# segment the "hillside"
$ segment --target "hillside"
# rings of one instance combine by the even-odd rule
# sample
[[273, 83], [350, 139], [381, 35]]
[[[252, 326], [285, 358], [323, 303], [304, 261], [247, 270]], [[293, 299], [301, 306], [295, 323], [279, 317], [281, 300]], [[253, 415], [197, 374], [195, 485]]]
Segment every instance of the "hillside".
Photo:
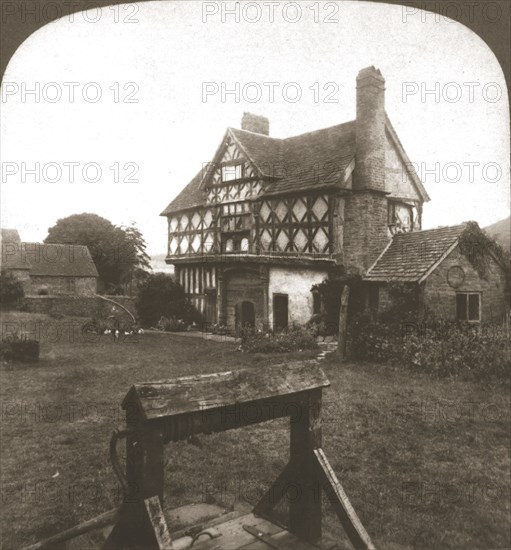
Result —
[[502, 220], [484, 228], [487, 234], [496, 240], [506, 251], [511, 252], [511, 218], [509, 217], [506, 219]]
[[174, 274], [174, 269], [172, 265], [165, 264], [165, 254], [152, 254], [150, 263], [151, 267], [154, 272], [161, 272], [170, 274]]

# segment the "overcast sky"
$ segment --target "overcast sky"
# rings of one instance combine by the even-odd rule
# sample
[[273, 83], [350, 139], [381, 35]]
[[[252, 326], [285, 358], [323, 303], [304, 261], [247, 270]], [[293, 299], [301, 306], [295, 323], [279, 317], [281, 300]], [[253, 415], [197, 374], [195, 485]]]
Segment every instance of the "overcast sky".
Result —
[[[2, 160], [1, 227], [18, 227], [23, 240], [41, 241], [57, 219], [74, 213], [94, 212], [120, 225], [135, 221], [146, 238], [151, 254], [166, 251], [166, 221], [158, 214], [212, 156], [228, 126], [239, 127], [244, 110], [269, 116], [271, 136], [286, 137], [344, 122], [355, 117], [355, 79], [359, 70], [372, 64], [379, 68], [386, 79], [386, 109], [411, 160], [415, 163], [432, 201], [425, 206], [424, 228], [453, 224], [472, 219], [484, 226], [509, 216], [509, 118], [507, 92], [501, 68], [486, 44], [463, 25], [409, 8], [358, 2], [300, 2], [298, 12], [295, 3], [282, 2], [272, 8], [268, 2], [241, 4], [240, 17], [226, 13], [234, 2], [155, 2], [116, 7], [63, 17], [37, 31], [16, 52], [3, 79], [1, 145]], [[222, 90], [236, 90], [236, 82], [240, 93], [222, 96]]]

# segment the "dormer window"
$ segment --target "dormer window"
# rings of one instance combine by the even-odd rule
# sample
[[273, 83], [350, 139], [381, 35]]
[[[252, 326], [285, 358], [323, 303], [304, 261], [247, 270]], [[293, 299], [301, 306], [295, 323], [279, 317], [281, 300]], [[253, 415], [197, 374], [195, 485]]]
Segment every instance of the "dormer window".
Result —
[[242, 178], [242, 172], [243, 164], [239, 163], [239, 164], [228, 165], [222, 166], [222, 181], [225, 182], [231, 181], [238, 180]]

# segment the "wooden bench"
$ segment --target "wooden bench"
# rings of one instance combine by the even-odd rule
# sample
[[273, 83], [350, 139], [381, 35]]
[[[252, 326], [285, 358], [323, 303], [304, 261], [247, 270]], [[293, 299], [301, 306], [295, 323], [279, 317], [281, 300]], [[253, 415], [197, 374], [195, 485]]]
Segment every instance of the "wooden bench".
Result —
[[[325, 542], [322, 532], [321, 493], [325, 492], [353, 547], [370, 549], [374, 547], [341, 486], [322, 449], [321, 430], [321, 391], [330, 384], [318, 365], [293, 367], [271, 367], [178, 378], [132, 386], [122, 404], [126, 414], [126, 430], [114, 432], [110, 445], [110, 454], [113, 467], [124, 491], [124, 503], [107, 518], [113, 526], [101, 547], [107, 549], [225, 549], [287, 549], [340, 548], [339, 544]], [[191, 518], [189, 524], [176, 532], [172, 517], [186, 516], [185, 507], [171, 511], [165, 510], [164, 493], [164, 449], [166, 444], [187, 440], [201, 434], [209, 434], [248, 426], [284, 417], [290, 418], [290, 457], [288, 463], [266, 493], [251, 511], [245, 508], [229, 511], [211, 507], [217, 512], [204, 521]], [[275, 508], [291, 487], [300, 497], [289, 499], [288, 520], [284, 525], [275, 519]], [[117, 456], [116, 446], [120, 438], [126, 438], [126, 469], [122, 468]], [[77, 526], [80, 534], [86, 530]]]

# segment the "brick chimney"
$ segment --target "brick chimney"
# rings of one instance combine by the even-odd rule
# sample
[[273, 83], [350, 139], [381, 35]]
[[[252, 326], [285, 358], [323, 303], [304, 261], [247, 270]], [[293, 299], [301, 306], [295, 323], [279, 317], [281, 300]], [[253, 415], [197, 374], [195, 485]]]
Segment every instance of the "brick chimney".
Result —
[[356, 103], [356, 166], [353, 185], [358, 189], [371, 189], [385, 191], [385, 81], [379, 69], [372, 66], [361, 70], [357, 76]]
[[263, 135], [269, 136], [269, 119], [265, 117], [246, 112], [244, 112], [241, 123], [241, 129]]
[[346, 200], [344, 215], [343, 262], [349, 270], [364, 273], [383, 250], [388, 241], [387, 199], [385, 189], [385, 149], [386, 145], [384, 96], [385, 81], [379, 70], [372, 66], [360, 71], [356, 79], [355, 168], [353, 175], [352, 193]]

